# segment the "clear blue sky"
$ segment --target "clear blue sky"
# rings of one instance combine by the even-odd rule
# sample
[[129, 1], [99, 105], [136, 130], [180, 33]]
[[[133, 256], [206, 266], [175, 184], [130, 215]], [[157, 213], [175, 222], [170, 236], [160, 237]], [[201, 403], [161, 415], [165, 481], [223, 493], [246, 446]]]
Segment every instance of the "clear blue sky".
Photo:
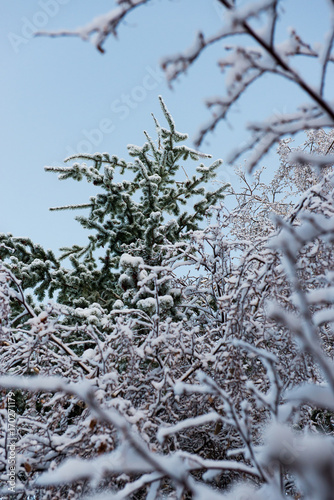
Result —
[[[45, 246], [53, 249], [86, 241], [86, 233], [74, 219], [74, 212], [49, 212], [48, 207], [86, 202], [94, 192], [92, 186], [72, 181], [59, 182], [54, 174], [44, 172], [44, 165], [59, 165], [71, 152], [79, 150], [109, 152], [126, 158], [128, 143], [143, 144], [143, 129], [155, 134], [150, 112], [161, 118], [157, 96], [162, 95], [175, 120], [178, 130], [194, 136], [199, 126], [210, 117], [204, 105], [203, 98], [224, 93], [224, 79], [216, 64], [223, 45], [218, 45], [207, 52], [170, 91], [158, 67], [160, 58], [186, 48], [192, 41], [199, 27], [208, 35], [219, 29], [222, 19], [215, 0], [157, 0], [134, 11], [119, 31], [118, 39], [110, 38], [105, 45], [106, 52], [103, 56], [90, 44], [75, 38], [33, 38], [29, 36], [33, 29], [57, 30], [85, 25], [91, 18], [114, 8], [113, 0], [49, 0], [56, 7], [54, 11], [48, 10], [48, 0], [17, 0], [2, 3], [0, 23], [1, 42], [0, 47], [1, 69], [0, 117], [1, 137], [0, 231], [29, 237]], [[229, 124], [221, 124], [213, 135], [209, 136], [202, 150], [224, 159], [230, 149], [246, 138], [245, 125], [247, 121], [258, 120], [270, 114], [294, 109], [296, 102], [302, 102], [306, 99], [284, 82], [267, 78], [243, 98], [231, 114]], [[283, 36], [288, 25], [295, 25], [302, 35], [309, 34], [311, 39], [321, 41], [327, 28], [328, 17], [325, 0], [284, 0], [281, 5], [287, 9], [287, 23], [280, 28]], [[231, 170], [224, 166], [219, 175], [219, 179], [233, 181]], [[315, 69], [310, 62], [300, 67], [313, 80]], [[273, 154], [267, 160], [273, 169], [277, 160]], [[131, 104], [120, 103], [131, 95]]]

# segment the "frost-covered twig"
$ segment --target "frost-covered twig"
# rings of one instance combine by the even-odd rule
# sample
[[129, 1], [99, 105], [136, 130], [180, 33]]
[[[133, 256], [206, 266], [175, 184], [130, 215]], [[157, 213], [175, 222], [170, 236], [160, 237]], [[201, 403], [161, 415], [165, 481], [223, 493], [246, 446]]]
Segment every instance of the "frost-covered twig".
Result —
[[112, 35], [117, 36], [117, 30], [119, 25], [132, 10], [137, 7], [148, 2], [150, 0], [118, 0], [119, 6], [108, 13], [100, 16], [94, 19], [85, 26], [74, 30], [63, 30], [56, 32], [39, 31], [35, 33], [35, 36], [49, 36], [53, 37], [58, 36], [77, 36], [84, 40], [88, 40], [92, 35], [96, 34], [94, 41], [94, 44], [101, 53], [104, 53], [103, 45], [107, 37], [112, 34]]

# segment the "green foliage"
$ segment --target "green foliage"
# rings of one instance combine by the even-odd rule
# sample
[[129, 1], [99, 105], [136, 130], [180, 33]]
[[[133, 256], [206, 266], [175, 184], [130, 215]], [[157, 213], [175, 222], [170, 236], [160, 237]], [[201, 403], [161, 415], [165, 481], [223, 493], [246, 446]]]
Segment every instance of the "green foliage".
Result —
[[[189, 178], [182, 163], [189, 159], [196, 161], [210, 156], [194, 150], [181, 143], [187, 139], [187, 135], [177, 132], [172, 118], [160, 96], [161, 108], [170, 128], [162, 128], [154, 116], [157, 135], [156, 142], [144, 131], [147, 141], [143, 146], [128, 145], [128, 151], [133, 160], [129, 162], [108, 153], [69, 157], [65, 161], [81, 159], [90, 162], [74, 163], [70, 166], [46, 167], [46, 171], [59, 172], [59, 179], [85, 180], [101, 188], [101, 192], [90, 198], [89, 204], [61, 207], [57, 210], [68, 209], [89, 208], [88, 216], [81, 215], [76, 217], [82, 226], [90, 231], [87, 245], [61, 248], [62, 253], [59, 260], [49, 251], [44, 250], [27, 239], [1, 235], [0, 258], [7, 259], [7, 263], [21, 281], [23, 288], [32, 288], [39, 300], [43, 300], [46, 294], [51, 297], [57, 292], [57, 302], [73, 307], [87, 307], [94, 302], [109, 310], [116, 300], [122, 299], [127, 291], [125, 303], [129, 304], [138, 289], [138, 276], [125, 271], [120, 281], [120, 259], [123, 254], [141, 258], [141, 266], [161, 267], [164, 256], [163, 247], [188, 239], [189, 231], [197, 230], [209, 207], [222, 197], [227, 186], [223, 185], [214, 191], [206, 191], [204, 185], [213, 178], [222, 161], [218, 159], [208, 167], [201, 163], [196, 169], [197, 173]], [[59, 262], [67, 258], [71, 263], [71, 269], [63, 268]], [[193, 207], [188, 212], [186, 207], [194, 199]], [[152, 281], [150, 285], [145, 286], [154, 295]], [[186, 174], [184, 180], [178, 180], [182, 171]], [[142, 292], [136, 301], [145, 299]], [[165, 305], [174, 301], [166, 298]], [[134, 293], [129, 293], [129, 287], [134, 289]]]

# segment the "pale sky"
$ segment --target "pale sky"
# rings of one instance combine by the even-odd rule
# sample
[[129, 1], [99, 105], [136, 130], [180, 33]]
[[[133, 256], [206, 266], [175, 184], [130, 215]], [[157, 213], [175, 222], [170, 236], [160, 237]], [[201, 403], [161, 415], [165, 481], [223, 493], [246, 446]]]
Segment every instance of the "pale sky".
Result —
[[[15, 0], [1, 4], [0, 31], [1, 35], [0, 54], [2, 65], [0, 104], [1, 152], [0, 231], [28, 237], [48, 248], [56, 250], [61, 246], [84, 243], [88, 235], [74, 219], [74, 212], [49, 212], [48, 207], [87, 202], [95, 192], [92, 186], [70, 180], [59, 182], [55, 174], [44, 172], [44, 165], [62, 165], [63, 159], [74, 151], [107, 152], [127, 158], [127, 143], [143, 145], [145, 128], [154, 137], [151, 111], [163, 122], [157, 97], [160, 93], [173, 116], [178, 130], [194, 137], [198, 127], [210, 117], [203, 98], [224, 94], [224, 78], [216, 64], [223, 46], [219, 44], [206, 52], [177, 83], [173, 90], [169, 89], [158, 66], [161, 57], [180, 51], [191, 44], [198, 28], [209, 34], [219, 29], [223, 21], [216, 0], [156, 0], [135, 10], [120, 29], [118, 39], [110, 38], [105, 45], [106, 52], [103, 56], [90, 44], [75, 38], [34, 38], [30, 35], [35, 29], [52, 30], [81, 26], [97, 15], [112, 9], [116, 3], [111, 0]], [[231, 112], [229, 123], [221, 124], [214, 133], [208, 136], [201, 150], [223, 160], [231, 148], [246, 139], [245, 124], [273, 114], [293, 110], [296, 104], [307, 99], [282, 80], [266, 77], [262, 83], [252, 89]], [[314, 41], [321, 41], [326, 31], [328, 18], [325, 0], [282, 0], [282, 7], [286, 8], [288, 21], [280, 28], [282, 37], [289, 25], [295, 25], [301, 34]], [[317, 68], [309, 61], [300, 63], [300, 69], [313, 81]], [[225, 164], [218, 176], [219, 180], [233, 181], [231, 169]], [[275, 169], [278, 159], [274, 153], [261, 163]]]

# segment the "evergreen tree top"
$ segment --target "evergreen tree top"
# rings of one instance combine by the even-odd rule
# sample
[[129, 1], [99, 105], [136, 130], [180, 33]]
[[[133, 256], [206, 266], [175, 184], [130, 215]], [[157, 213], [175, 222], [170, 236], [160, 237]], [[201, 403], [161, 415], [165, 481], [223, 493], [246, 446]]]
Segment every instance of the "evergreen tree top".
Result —
[[[77, 220], [85, 227], [96, 231], [96, 235], [90, 235], [90, 244], [84, 248], [73, 247], [65, 250], [63, 257], [71, 254], [90, 256], [92, 251], [99, 247], [108, 247], [114, 265], [118, 266], [119, 255], [130, 250], [134, 242], [138, 252], [144, 252], [144, 256], [151, 258], [154, 246], [162, 243], [165, 238], [172, 243], [184, 236], [190, 230], [197, 229], [198, 221], [202, 220], [208, 207], [217, 200], [223, 198], [223, 192], [227, 186], [222, 186], [214, 192], [204, 190], [204, 184], [216, 176], [216, 169], [223, 163], [220, 159], [207, 166], [200, 164], [196, 169], [197, 174], [180, 181], [175, 178], [184, 167], [180, 162], [190, 159], [196, 161], [202, 158], [211, 158], [211, 156], [197, 151], [181, 143], [187, 139], [188, 135], [176, 131], [174, 122], [161, 96], [159, 96], [161, 107], [169, 128], [162, 127], [153, 115], [157, 134], [156, 142], [144, 131], [147, 141], [143, 146], [128, 145], [128, 153], [134, 160], [129, 162], [107, 153], [91, 155], [77, 155], [69, 157], [64, 161], [83, 159], [83, 163], [74, 162], [72, 165], [63, 167], [46, 167], [47, 171], [58, 172], [61, 180], [71, 178], [78, 181], [84, 178], [95, 185], [100, 186], [103, 192], [91, 198], [88, 204], [60, 207], [54, 210], [84, 208], [91, 208], [88, 217], [78, 215]], [[180, 208], [192, 197], [198, 198], [192, 214]], [[119, 182], [114, 179], [123, 176]]]

